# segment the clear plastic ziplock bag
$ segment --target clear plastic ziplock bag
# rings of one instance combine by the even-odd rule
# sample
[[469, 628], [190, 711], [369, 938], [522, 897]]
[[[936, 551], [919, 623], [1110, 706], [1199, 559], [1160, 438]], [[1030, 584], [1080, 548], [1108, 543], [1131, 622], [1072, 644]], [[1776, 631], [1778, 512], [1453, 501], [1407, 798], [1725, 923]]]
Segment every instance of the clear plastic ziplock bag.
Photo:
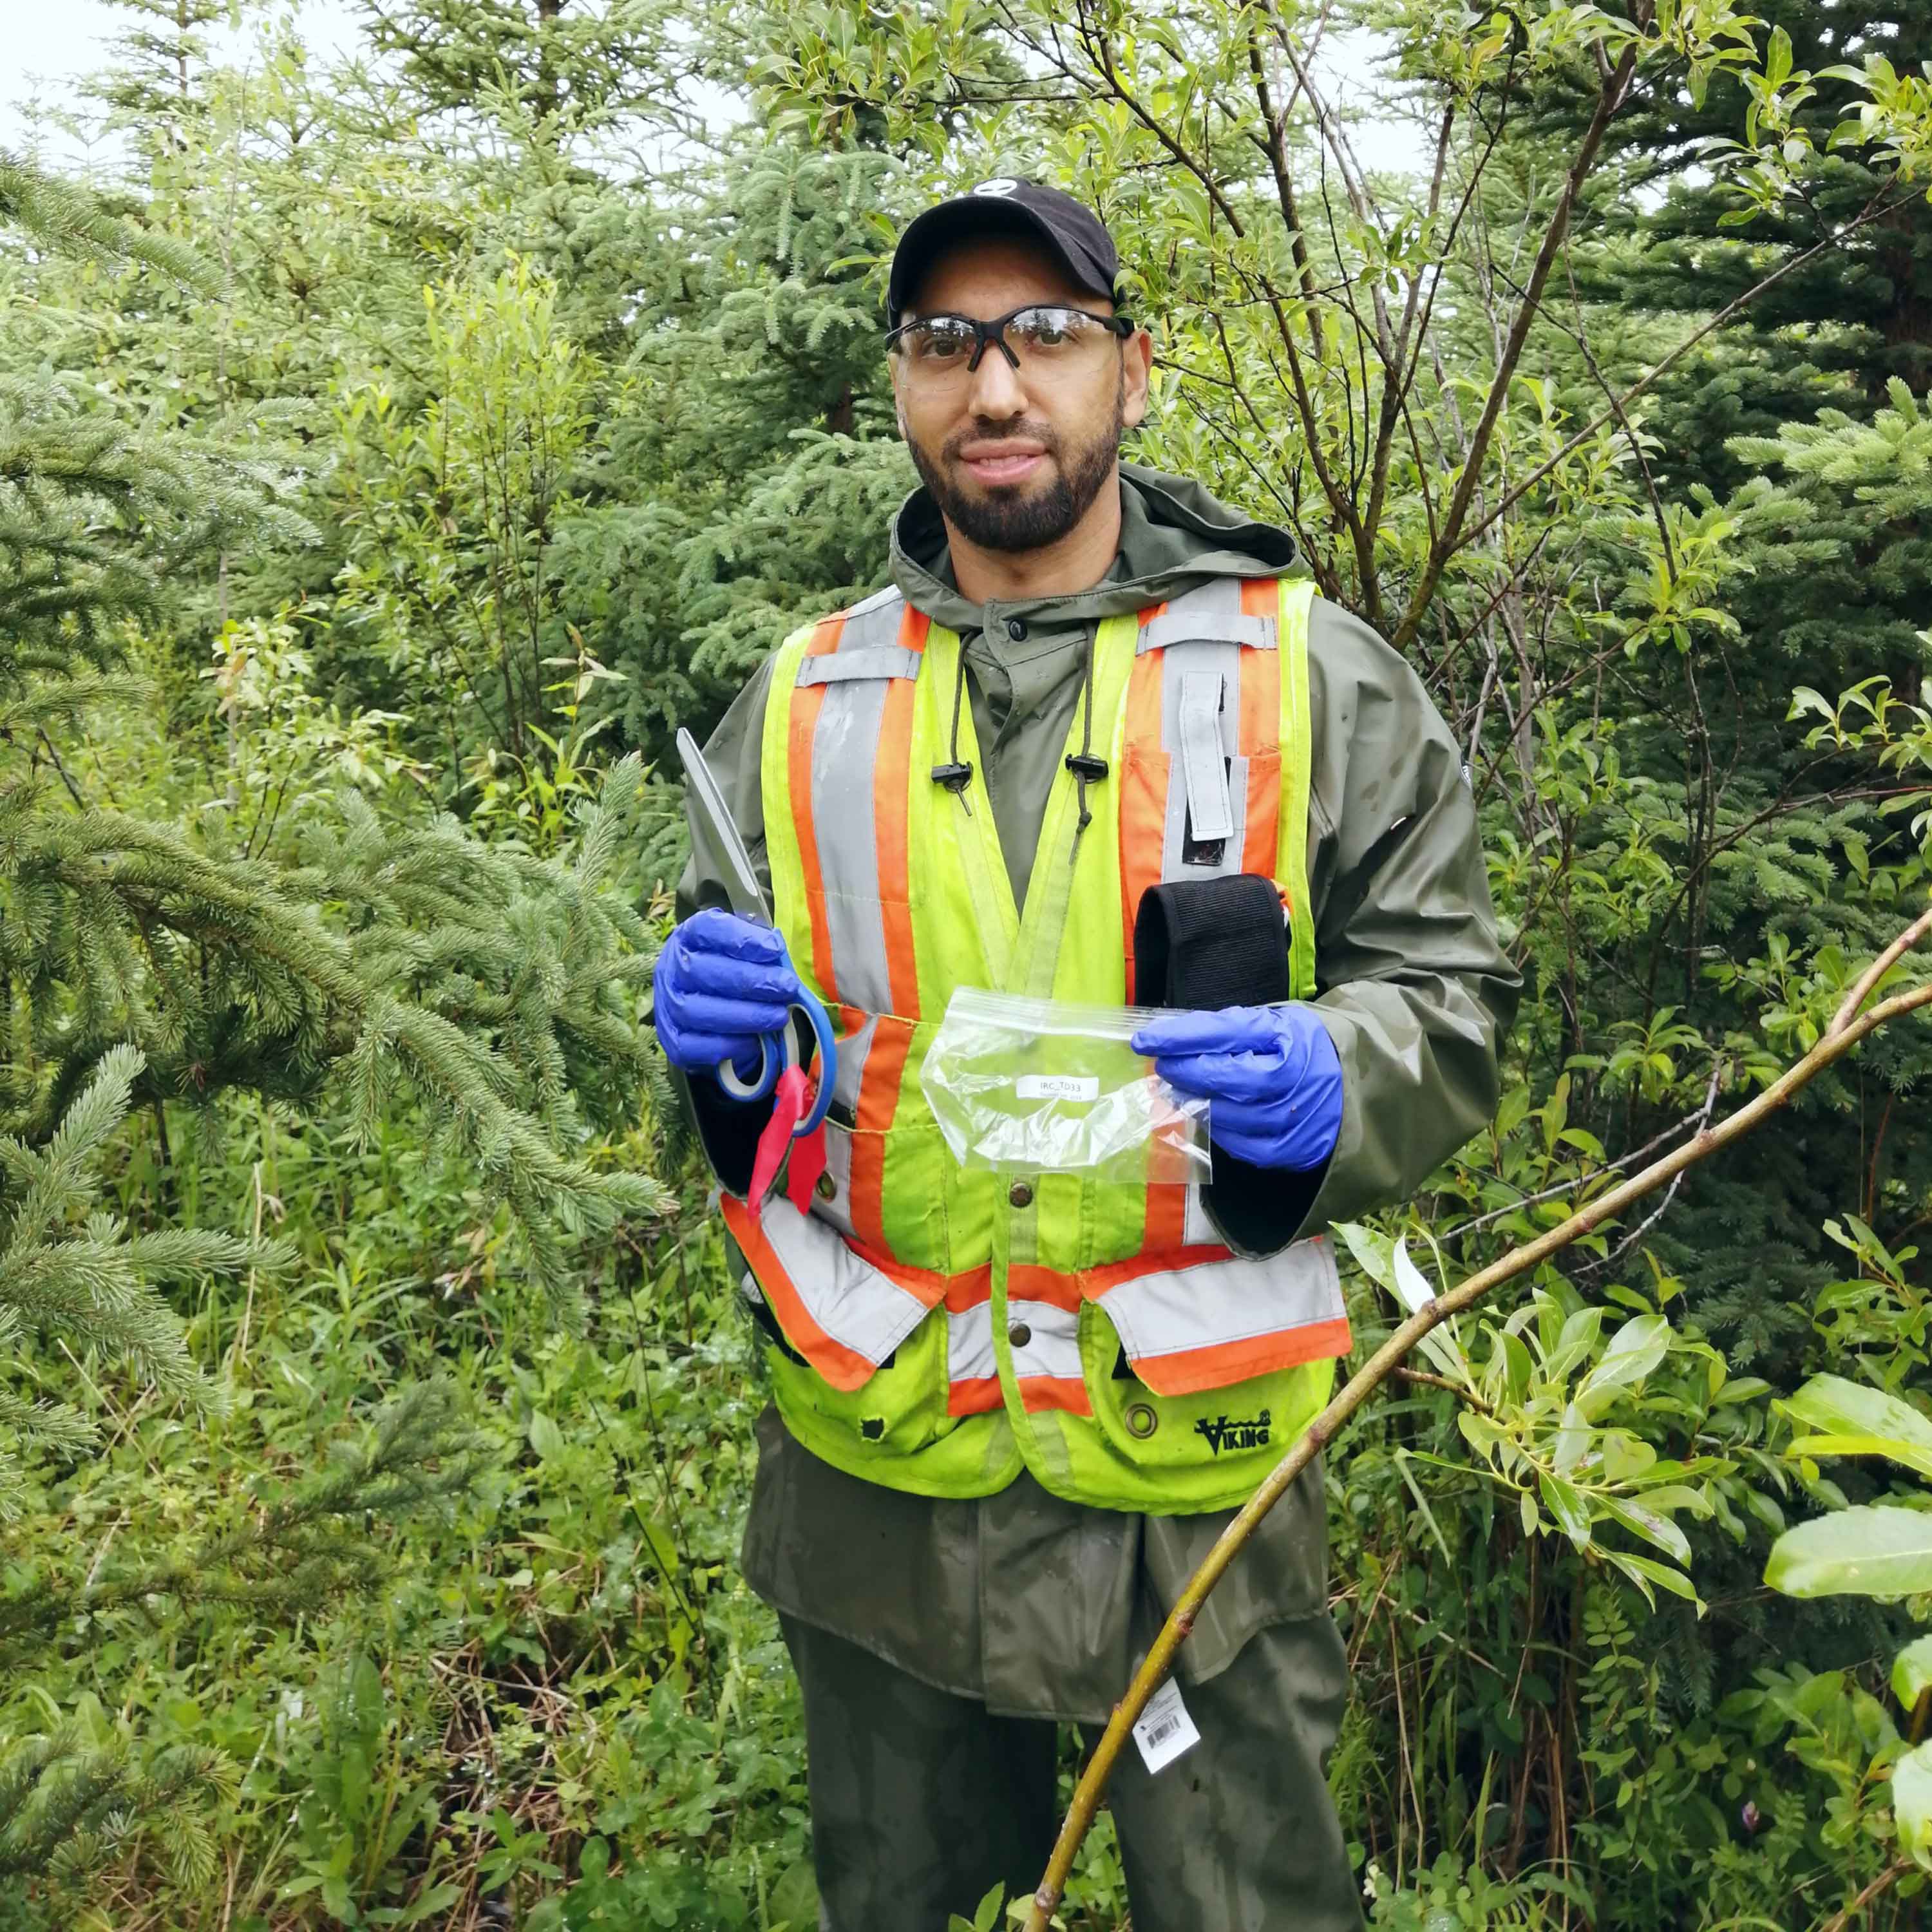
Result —
[[953, 1156], [962, 1166], [1006, 1171], [1077, 1172], [1095, 1179], [1151, 1184], [1211, 1179], [1207, 1100], [1178, 1094], [1129, 1043], [1136, 1030], [1155, 1016], [1151, 1009], [1081, 1006], [962, 987], [955, 991], [921, 1066], [920, 1087]]

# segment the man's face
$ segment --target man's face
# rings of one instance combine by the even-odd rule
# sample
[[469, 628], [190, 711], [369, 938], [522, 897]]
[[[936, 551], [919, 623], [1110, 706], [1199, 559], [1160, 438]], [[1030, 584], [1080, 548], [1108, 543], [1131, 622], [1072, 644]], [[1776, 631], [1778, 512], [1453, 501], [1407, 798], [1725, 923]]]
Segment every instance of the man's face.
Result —
[[[1016, 552], [1046, 548], [1072, 531], [1114, 475], [1121, 434], [1144, 416], [1151, 343], [1141, 333], [1123, 346], [1110, 338], [1071, 368], [1030, 364], [1023, 353], [1017, 370], [996, 346], [987, 346], [976, 370], [940, 382], [922, 378], [903, 354], [892, 357], [892, 374], [902, 429], [922, 478], [949, 521], [968, 539], [986, 549]], [[906, 308], [908, 318], [951, 314], [989, 321], [1029, 304], [1056, 304], [1110, 315], [1113, 304], [1073, 284], [1044, 248], [1022, 237], [988, 236], [959, 244], [934, 263]]]

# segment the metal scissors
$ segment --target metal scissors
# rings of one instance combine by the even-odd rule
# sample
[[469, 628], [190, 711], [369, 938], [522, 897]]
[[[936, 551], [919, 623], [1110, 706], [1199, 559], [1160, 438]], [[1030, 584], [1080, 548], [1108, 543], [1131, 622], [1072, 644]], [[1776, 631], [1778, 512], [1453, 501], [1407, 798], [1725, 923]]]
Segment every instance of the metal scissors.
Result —
[[[690, 731], [680, 728], [675, 742], [685, 768], [694, 833], [709, 849], [699, 854], [700, 868], [709, 859], [711, 870], [722, 880], [730, 910], [740, 916], [770, 927], [775, 923], [747, 848], [725, 802], [724, 794]], [[822, 1001], [802, 986], [792, 1009], [803, 1016], [816, 1040], [819, 1058], [818, 1088], [812, 1104], [794, 1129], [794, 1139], [813, 1132], [823, 1121], [832, 1097], [837, 1062], [837, 1043], [829, 1012]], [[716, 1076], [728, 1096], [741, 1101], [761, 1099], [771, 1092], [784, 1066], [800, 1064], [799, 1040], [789, 1024], [777, 1033], [760, 1036], [763, 1057], [758, 1077], [748, 1084], [740, 1078], [728, 1058], [718, 1064]]]

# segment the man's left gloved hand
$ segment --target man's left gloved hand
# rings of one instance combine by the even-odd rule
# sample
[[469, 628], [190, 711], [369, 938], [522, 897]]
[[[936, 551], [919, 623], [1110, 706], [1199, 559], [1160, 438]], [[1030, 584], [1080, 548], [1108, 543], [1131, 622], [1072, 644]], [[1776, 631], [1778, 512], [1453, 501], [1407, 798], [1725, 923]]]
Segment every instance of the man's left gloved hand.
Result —
[[1331, 1155], [1339, 1137], [1343, 1111], [1343, 1082], [1340, 1058], [1325, 1028], [1308, 1005], [1291, 1004], [1166, 1013], [1136, 1032], [1132, 1050], [1154, 1059], [1157, 1072], [1180, 1092], [1210, 1100], [1209, 1130], [1214, 1144], [1256, 1166], [1298, 1171], [1318, 1168]]

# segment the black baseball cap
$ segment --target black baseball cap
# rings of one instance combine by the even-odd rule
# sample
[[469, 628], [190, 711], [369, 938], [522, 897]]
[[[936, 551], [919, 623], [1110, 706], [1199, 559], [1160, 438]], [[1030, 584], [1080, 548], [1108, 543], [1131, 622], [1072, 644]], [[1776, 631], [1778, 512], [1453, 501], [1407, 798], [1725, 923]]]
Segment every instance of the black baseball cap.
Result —
[[887, 298], [888, 326], [898, 327], [908, 301], [929, 265], [946, 248], [970, 235], [1005, 232], [1024, 234], [1040, 241], [1079, 286], [1113, 301], [1118, 268], [1118, 254], [1108, 232], [1096, 216], [1073, 197], [1050, 187], [1016, 177], [994, 177], [928, 208], [910, 223], [898, 239], [890, 268]]

